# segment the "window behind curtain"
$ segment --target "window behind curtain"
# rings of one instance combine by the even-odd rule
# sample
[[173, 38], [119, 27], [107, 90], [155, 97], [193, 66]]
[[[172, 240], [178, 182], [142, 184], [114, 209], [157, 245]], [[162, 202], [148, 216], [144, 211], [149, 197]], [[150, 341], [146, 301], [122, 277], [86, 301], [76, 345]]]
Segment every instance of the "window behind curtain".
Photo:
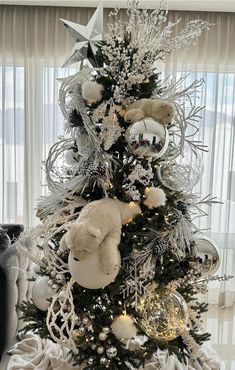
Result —
[[25, 134], [24, 115], [24, 67], [0, 66], [0, 171], [1, 175], [0, 188], [0, 219], [5, 221], [5, 223], [9, 223], [13, 222], [22, 223], [23, 219], [23, 198], [22, 198], [24, 182], [24, 138]]

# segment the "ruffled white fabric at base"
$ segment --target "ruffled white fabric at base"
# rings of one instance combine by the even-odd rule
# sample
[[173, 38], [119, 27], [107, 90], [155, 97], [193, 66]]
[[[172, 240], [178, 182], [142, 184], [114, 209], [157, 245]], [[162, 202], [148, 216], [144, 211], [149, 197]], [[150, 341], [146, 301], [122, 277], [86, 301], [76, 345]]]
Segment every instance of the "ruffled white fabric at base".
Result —
[[69, 349], [54, 343], [48, 339], [42, 339], [36, 335], [28, 334], [23, 340], [19, 342], [9, 351], [12, 355], [7, 366], [7, 370], [80, 370], [81, 368], [72, 366], [72, 357], [69, 353]]
[[[11, 356], [6, 370], [82, 370], [83, 366], [75, 367], [72, 366], [72, 357], [69, 353], [69, 349], [54, 343], [48, 339], [42, 339], [38, 336], [33, 334], [28, 334], [10, 350]], [[191, 358], [186, 365], [181, 363], [175, 355], [169, 355], [168, 351], [162, 351], [158, 350], [148, 362], [139, 370], [220, 370], [220, 360], [216, 352], [213, 348], [210, 343], [206, 343], [202, 347], [199, 355], [202, 362], [201, 366], [198, 361]], [[129, 349], [134, 350], [140, 346], [141, 339], [129, 341]]]

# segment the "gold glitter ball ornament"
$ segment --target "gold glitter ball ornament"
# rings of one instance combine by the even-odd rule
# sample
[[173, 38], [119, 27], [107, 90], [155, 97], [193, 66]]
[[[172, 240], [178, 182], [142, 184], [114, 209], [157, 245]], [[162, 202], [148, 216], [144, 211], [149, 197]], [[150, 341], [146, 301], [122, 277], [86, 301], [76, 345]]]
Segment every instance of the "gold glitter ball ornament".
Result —
[[188, 319], [188, 314], [187, 305], [183, 297], [177, 292], [173, 292], [166, 288], [160, 287], [144, 296], [140, 301], [139, 310], [141, 317], [139, 323], [142, 329], [151, 339], [155, 339], [157, 341], [169, 341], [173, 340], [179, 336], [185, 331]]

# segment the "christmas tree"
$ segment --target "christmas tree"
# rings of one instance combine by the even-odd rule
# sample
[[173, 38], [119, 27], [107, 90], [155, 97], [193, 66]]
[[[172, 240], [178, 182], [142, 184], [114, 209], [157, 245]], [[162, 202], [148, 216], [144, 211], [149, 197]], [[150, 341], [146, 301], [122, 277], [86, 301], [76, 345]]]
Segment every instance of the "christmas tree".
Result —
[[[112, 12], [107, 34], [103, 35], [102, 7], [98, 7], [86, 27], [66, 20], [62, 20], [76, 43], [65, 65], [81, 61], [81, 71], [61, 81], [59, 101], [65, 120], [65, 135], [51, 149], [45, 165], [49, 194], [39, 201], [37, 213], [43, 224], [33, 231], [42, 255], [33, 287], [32, 299], [21, 306], [25, 333], [30, 331], [68, 350], [70, 362], [60, 368], [93, 369], [140, 369], [153, 362], [151, 369], [161, 369], [161, 356], [169, 356], [186, 369], [190, 360], [198, 370], [202, 360], [200, 346], [211, 337], [202, 328], [201, 316], [208, 306], [198, 300], [197, 295], [206, 291], [206, 283], [217, 270], [219, 259], [214, 244], [196, 236], [199, 231], [194, 222], [196, 215], [202, 216], [206, 213], [200, 207], [215, 202], [209, 196], [201, 200], [191, 192], [201, 175], [200, 151], [207, 150], [195, 137], [202, 107], [193, 105], [193, 98], [204, 81], [197, 80], [187, 84], [187, 74], [178, 80], [173, 75], [162, 77], [158, 66], [172, 54], [191, 45], [210, 26], [202, 20], [191, 20], [178, 35], [173, 34], [177, 23], [168, 23], [166, 2], [162, 2], [158, 10], [138, 10], [138, 2], [129, 3], [127, 23], [118, 21], [118, 11]], [[83, 64], [87, 59], [92, 67]]]

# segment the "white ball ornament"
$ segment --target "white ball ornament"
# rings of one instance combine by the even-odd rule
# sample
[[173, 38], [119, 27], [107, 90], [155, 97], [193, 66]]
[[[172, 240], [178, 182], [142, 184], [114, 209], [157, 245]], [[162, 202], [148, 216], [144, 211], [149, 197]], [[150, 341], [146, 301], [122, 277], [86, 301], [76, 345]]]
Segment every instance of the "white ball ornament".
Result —
[[32, 300], [35, 306], [39, 308], [39, 309], [43, 311], [47, 311], [48, 308], [50, 304], [51, 303], [47, 300], [51, 298], [57, 293], [52, 288], [52, 287], [48, 285], [49, 277], [47, 276], [39, 276], [35, 281], [32, 288]]
[[107, 334], [103, 332], [99, 333], [99, 338], [101, 341], [105, 341], [107, 338]]
[[82, 98], [90, 103], [92, 103], [100, 101], [102, 98], [103, 85], [99, 84], [95, 81], [87, 81], [82, 84]]
[[165, 205], [166, 201], [166, 195], [163, 189], [154, 187], [147, 187], [145, 190], [145, 199], [144, 204], [149, 208], [156, 208]]
[[136, 337], [137, 333], [137, 330], [132, 317], [129, 315], [124, 314], [116, 317], [113, 322], [111, 326], [112, 330], [113, 335], [119, 340], [123, 340], [121, 339], [127, 340]]
[[87, 255], [87, 257], [79, 261], [78, 260], [74, 260], [72, 251], [70, 252], [68, 260], [68, 264], [71, 275], [76, 282], [81, 286], [88, 289], [100, 289], [108, 285], [113, 282], [118, 274], [120, 269], [121, 263], [120, 253], [118, 251], [119, 259], [119, 263], [116, 269], [112, 273], [108, 274], [103, 271], [100, 262], [99, 252], [98, 250], [94, 252]]
[[100, 346], [98, 346], [97, 349], [97, 353], [99, 354], [103, 354], [104, 350], [104, 347]]

